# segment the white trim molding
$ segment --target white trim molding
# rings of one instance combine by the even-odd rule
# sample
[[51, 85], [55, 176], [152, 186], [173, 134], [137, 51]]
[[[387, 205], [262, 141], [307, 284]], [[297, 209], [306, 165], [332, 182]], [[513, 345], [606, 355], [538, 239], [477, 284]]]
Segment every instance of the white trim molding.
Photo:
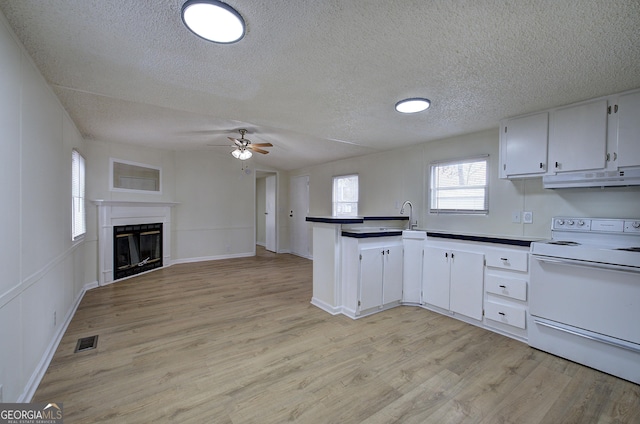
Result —
[[98, 263], [99, 271], [98, 282], [100, 286], [106, 285], [113, 282], [113, 227], [123, 225], [135, 225], [153, 223], [163, 223], [163, 268], [171, 264], [171, 208], [179, 204], [174, 202], [147, 202], [125, 201], [95, 200], [93, 202], [98, 208]]
[[49, 366], [58, 347], [70, 323], [86, 292], [91, 289], [98, 287], [98, 282], [86, 283], [78, 294], [73, 304], [65, 316], [64, 322], [60, 325], [58, 329], [54, 334], [36, 368], [32, 374], [23, 392], [17, 400], [18, 403], [30, 403]]

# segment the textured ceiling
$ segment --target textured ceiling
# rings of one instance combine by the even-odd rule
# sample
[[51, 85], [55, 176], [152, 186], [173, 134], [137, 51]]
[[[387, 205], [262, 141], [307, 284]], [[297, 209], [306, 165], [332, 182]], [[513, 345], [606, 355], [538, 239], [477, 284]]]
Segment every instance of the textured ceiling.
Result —
[[[228, 0], [245, 18], [248, 33], [242, 41], [228, 45], [211, 44], [193, 35], [181, 22], [180, 11], [183, 0], [0, 0], [0, 9], [86, 138], [179, 150], [208, 149], [227, 155], [228, 147], [212, 147], [207, 144], [225, 144], [238, 128], [247, 127], [251, 141], [274, 143], [271, 153], [251, 161], [285, 170], [496, 127], [501, 118], [640, 87], [640, 2], [636, 0], [468, 0], [253, 1]], [[409, 116], [396, 113], [393, 105], [404, 97], [428, 96], [433, 106], [425, 112]]]

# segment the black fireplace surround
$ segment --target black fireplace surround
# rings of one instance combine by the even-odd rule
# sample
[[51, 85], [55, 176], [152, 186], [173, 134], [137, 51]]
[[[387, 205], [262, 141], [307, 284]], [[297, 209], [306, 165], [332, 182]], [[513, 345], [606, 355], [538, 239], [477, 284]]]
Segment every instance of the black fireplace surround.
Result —
[[162, 267], [163, 253], [162, 247], [163, 223], [152, 223], [149, 224], [114, 226], [113, 231], [114, 236], [113, 240], [114, 250], [114, 280], [116, 280], [137, 274], [157, 268]]

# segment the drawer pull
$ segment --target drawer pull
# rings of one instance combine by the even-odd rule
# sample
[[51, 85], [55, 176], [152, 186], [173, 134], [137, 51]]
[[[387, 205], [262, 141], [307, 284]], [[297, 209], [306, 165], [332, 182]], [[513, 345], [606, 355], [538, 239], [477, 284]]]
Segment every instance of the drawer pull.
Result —
[[499, 312], [497, 313], [503, 316], [505, 316], [507, 315], [503, 312]]
[[504, 285], [499, 285], [499, 287], [504, 289], [505, 288], [507, 287]]
[[500, 260], [507, 262], [508, 262], [508, 258], [501, 257]]

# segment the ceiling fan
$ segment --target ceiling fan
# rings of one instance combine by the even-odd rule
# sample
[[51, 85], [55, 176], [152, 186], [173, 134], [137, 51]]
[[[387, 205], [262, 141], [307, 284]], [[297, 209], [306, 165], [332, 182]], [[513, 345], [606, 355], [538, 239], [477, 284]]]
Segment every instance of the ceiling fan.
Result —
[[248, 159], [252, 156], [252, 152], [255, 152], [263, 154], [268, 154], [269, 152], [260, 147], [273, 147], [272, 143], [253, 143], [249, 140], [244, 138], [247, 131], [246, 129], [239, 129], [240, 135], [241, 135], [240, 139], [232, 137], [228, 137], [234, 144], [235, 150], [230, 153], [236, 158], [242, 160]]

